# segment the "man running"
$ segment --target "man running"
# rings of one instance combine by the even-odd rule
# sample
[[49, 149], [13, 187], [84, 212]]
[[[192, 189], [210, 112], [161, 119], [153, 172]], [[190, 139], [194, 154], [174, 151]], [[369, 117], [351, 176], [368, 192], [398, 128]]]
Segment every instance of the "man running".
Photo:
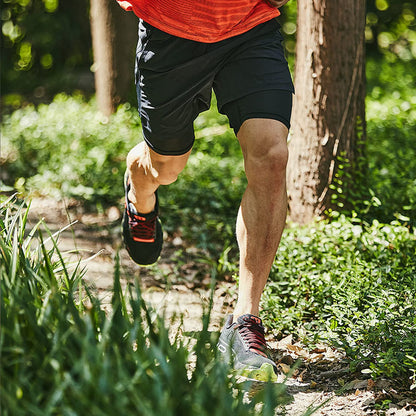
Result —
[[280, 240], [285, 223], [287, 204], [286, 190], [287, 138], [291, 114], [293, 86], [281, 43], [282, 39], [276, 17], [280, 14], [278, 8], [289, 0], [117, 0], [125, 10], [132, 10], [139, 18], [139, 38], [136, 57], [136, 80], [139, 112], [141, 117], [144, 139], [128, 153], [125, 180], [126, 208], [123, 221], [123, 238], [131, 258], [140, 265], [148, 265], [156, 262], [161, 252], [163, 235], [158, 215], [158, 186], [172, 184], [186, 165], [194, 140], [193, 122], [200, 113], [210, 108], [212, 89], [216, 94], [219, 112], [226, 115], [241, 145], [248, 184], [242, 199], [237, 218], [236, 232], [240, 255], [238, 299], [233, 314], [228, 317], [218, 343], [219, 352], [244, 374], [258, 379], [275, 378], [276, 366], [267, 354], [263, 325], [259, 317], [259, 304]]

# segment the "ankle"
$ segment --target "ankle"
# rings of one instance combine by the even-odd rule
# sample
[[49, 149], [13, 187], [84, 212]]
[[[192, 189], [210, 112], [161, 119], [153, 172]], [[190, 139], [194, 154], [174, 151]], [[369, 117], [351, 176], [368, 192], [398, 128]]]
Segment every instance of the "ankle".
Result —
[[154, 211], [156, 202], [156, 197], [155, 193], [151, 193], [151, 194], [147, 196], [145, 195], [141, 195], [139, 199], [136, 194], [130, 190], [128, 194], [128, 199], [130, 203], [132, 203], [138, 213], [145, 214], [147, 214], [153, 211]]
[[234, 322], [240, 317], [247, 314], [253, 315], [257, 317], [259, 316], [259, 308], [251, 307], [240, 307], [237, 305], [233, 313], [233, 318]]

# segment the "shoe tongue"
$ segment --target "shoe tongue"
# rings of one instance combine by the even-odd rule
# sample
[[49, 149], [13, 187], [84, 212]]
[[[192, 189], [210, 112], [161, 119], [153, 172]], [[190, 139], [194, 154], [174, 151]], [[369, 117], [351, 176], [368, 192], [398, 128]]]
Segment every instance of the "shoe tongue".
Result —
[[254, 315], [248, 314], [244, 314], [246, 315], [241, 316], [237, 319], [237, 323], [242, 324], [250, 323], [262, 326], [262, 322], [260, 318]]

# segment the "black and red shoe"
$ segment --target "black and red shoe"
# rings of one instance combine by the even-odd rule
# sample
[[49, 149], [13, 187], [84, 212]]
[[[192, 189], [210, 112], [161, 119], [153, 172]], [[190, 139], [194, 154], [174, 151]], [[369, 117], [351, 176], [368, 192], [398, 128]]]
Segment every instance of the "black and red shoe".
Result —
[[233, 367], [236, 372], [243, 376], [261, 381], [277, 381], [277, 377], [278, 371], [275, 362], [271, 360], [268, 354], [265, 338], [265, 331], [261, 319], [249, 313], [238, 318], [236, 322], [233, 322], [233, 315], [229, 315], [219, 338], [217, 346], [220, 353], [220, 357]]
[[154, 210], [147, 214], [142, 214], [137, 212], [133, 204], [129, 201], [128, 196], [130, 189], [130, 183], [127, 173], [125, 176], [125, 209], [123, 217], [123, 240], [129, 254], [133, 261], [140, 265], [150, 265], [156, 262], [160, 255], [163, 243], [163, 233], [161, 223], [158, 216], [159, 205], [157, 192], [155, 193], [156, 197], [156, 202]]

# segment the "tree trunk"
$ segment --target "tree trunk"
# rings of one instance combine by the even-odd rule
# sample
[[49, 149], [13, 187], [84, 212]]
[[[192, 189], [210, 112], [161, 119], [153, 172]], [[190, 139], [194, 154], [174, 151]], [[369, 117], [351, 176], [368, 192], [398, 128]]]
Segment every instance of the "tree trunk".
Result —
[[298, 12], [295, 78], [295, 96], [292, 123], [293, 127], [289, 145], [290, 156], [288, 170], [289, 215], [292, 220], [299, 223], [306, 223], [323, 214], [331, 205], [332, 186], [338, 166], [338, 157], [347, 158], [350, 166], [356, 161], [360, 148], [358, 139], [365, 130], [365, 59], [364, 50], [365, 0], [298, 0]]
[[115, 0], [91, 0], [90, 16], [93, 47], [96, 96], [99, 110], [107, 116], [115, 111], [119, 103], [126, 100], [134, 82], [134, 64], [135, 46], [137, 39], [137, 19], [134, 14], [123, 11]]

